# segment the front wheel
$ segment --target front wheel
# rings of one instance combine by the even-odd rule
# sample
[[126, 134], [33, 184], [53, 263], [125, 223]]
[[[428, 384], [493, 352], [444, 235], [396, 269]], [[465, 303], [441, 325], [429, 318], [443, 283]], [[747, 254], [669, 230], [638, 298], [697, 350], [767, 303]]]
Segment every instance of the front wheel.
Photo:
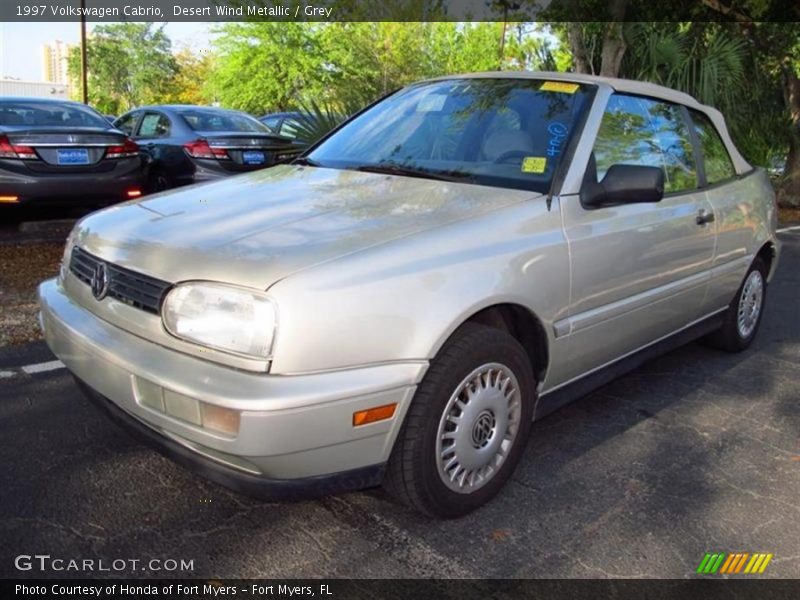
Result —
[[757, 332], [762, 317], [767, 285], [766, 280], [768, 269], [763, 259], [757, 257], [753, 262], [726, 313], [722, 327], [706, 339], [711, 346], [730, 352], [739, 352], [745, 350], [752, 342]]
[[497, 494], [513, 471], [523, 452], [532, 421], [535, 392], [535, 381], [528, 355], [522, 346], [507, 332], [469, 322], [457, 331], [438, 354], [416, 393], [390, 459], [386, 479], [386, 487], [399, 500], [429, 515], [450, 518], [464, 515], [486, 503]]

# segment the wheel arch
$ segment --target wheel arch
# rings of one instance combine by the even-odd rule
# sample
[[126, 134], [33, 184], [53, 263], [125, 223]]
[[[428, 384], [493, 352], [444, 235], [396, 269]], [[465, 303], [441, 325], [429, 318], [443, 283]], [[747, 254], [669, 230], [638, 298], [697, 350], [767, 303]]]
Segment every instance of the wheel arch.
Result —
[[464, 320], [458, 327], [454, 328], [453, 333], [466, 323], [477, 323], [505, 331], [517, 340], [524, 348], [530, 361], [537, 384], [543, 381], [549, 365], [549, 342], [543, 322], [528, 308], [519, 304], [507, 302], [495, 304], [481, 309]]
[[762, 245], [756, 254], [754, 258], [761, 258], [765, 263], [767, 267], [767, 281], [771, 280], [777, 266], [778, 248], [774, 241], [770, 240]]

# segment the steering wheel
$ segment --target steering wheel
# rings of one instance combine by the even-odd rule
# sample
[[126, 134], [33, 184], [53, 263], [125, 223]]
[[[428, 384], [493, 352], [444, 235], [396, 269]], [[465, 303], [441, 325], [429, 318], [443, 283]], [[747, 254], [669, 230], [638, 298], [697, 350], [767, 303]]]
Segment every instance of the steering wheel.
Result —
[[520, 161], [529, 155], [529, 152], [517, 149], [518, 150], [511, 150], [504, 152], [495, 159], [492, 163], [499, 164], [507, 162], [511, 159], [520, 159]]

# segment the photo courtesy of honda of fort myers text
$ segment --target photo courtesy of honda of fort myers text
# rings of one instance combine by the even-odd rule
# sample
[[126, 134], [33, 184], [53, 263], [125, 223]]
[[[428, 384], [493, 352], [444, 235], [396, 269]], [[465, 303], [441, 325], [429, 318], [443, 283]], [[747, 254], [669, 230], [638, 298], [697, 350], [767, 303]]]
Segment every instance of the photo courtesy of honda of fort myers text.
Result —
[[[289, 581], [282, 583], [264, 583], [240, 582], [226, 583], [212, 580], [204, 583], [177, 583], [162, 581], [144, 584], [131, 582], [113, 583], [105, 583], [101, 581], [81, 583], [53, 583], [29, 585], [22, 583], [14, 583], [14, 593], [16, 597], [111, 598], [126, 597], [205, 598], [228, 598], [236, 596], [247, 598], [306, 598], [317, 597], [323, 599], [335, 597], [330, 584]], [[341, 594], [337, 597], [345, 597]]]

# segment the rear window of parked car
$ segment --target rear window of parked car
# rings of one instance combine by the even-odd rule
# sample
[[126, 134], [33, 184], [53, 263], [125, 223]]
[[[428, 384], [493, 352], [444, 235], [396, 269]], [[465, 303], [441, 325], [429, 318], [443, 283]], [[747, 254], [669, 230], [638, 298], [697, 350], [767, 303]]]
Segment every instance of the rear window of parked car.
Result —
[[734, 166], [726, 148], [718, 132], [708, 116], [698, 111], [690, 111], [692, 120], [699, 139], [703, 154], [706, 179], [708, 184], [714, 184], [732, 178], [735, 174]]
[[614, 94], [609, 100], [594, 147], [598, 181], [602, 179], [608, 169], [615, 164], [626, 164], [659, 167], [665, 171], [665, 193], [671, 193], [695, 189], [698, 185], [696, 166], [689, 128], [683, 116], [683, 111], [676, 105], [636, 96]]
[[179, 113], [193, 130], [198, 131], [224, 131], [269, 133], [270, 129], [254, 118], [233, 112], [191, 109], [182, 111]]
[[99, 127], [108, 129], [110, 124], [104, 117], [85, 106], [32, 101], [34, 102], [0, 102], [0, 126], [27, 127]]

